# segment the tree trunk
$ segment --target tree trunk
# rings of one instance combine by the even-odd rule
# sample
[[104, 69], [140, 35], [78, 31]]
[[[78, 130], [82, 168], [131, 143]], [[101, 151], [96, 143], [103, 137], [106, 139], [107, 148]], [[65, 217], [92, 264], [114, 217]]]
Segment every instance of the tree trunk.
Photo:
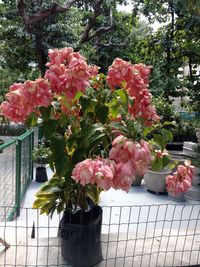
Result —
[[38, 62], [38, 66], [41, 73], [41, 77], [45, 77], [44, 76], [46, 69], [45, 64], [46, 66], [47, 58], [44, 52], [41, 36], [39, 32], [36, 32], [35, 35], [35, 51]]

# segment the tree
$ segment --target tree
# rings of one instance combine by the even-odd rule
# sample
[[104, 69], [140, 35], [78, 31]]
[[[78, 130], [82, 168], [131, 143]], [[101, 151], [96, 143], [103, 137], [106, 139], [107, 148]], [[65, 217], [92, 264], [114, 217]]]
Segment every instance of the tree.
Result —
[[146, 37], [146, 43], [149, 48], [146, 59], [150, 61], [156, 71], [153, 74], [153, 79], [152, 83], [153, 87], [153, 92], [159, 94], [163, 91], [165, 98], [170, 95], [175, 96], [186, 93], [180, 89], [185, 85], [185, 80], [181, 81], [178, 77], [179, 73], [179, 68], [189, 64], [190, 68], [190, 81], [192, 76], [192, 66], [199, 64], [199, 51], [200, 22], [199, 18], [200, 10], [198, 3], [198, 0], [186, 1], [188, 0], [163, 0], [159, 1], [151, 0], [145, 0], [139, 1], [134, 1], [134, 7], [133, 11], [136, 17], [142, 14], [148, 19], [150, 23], [157, 21], [164, 24], [158, 31]]
[[[0, 29], [0, 33], [2, 40], [4, 40], [1, 50], [2, 58], [1, 66], [4, 68], [14, 68], [20, 71], [25, 76], [30, 72], [33, 67], [38, 67], [42, 75], [45, 73], [45, 65], [47, 61], [47, 52], [49, 48], [67, 46], [71, 46], [77, 51], [86, 47], [88, 43], [93, 49], [103, 35], [116, 30], [114, 24], [116, 9], [117, 3], [127, 2], [124, 0], [112, 0], [108, 1], [98, 0], [79, 0], [57, 1], [45, 0], [28, 1], [18, 0], [17, 3], [13, 0], [3, 0], [0, 4], [1, 11], [1, 18], [2, 22], [5, 26]], [[20, 55], [20, 60], [16, 60], [16, 54]], [[15, 47], [15, 52], [11, 48]]]
[[[85, 1], [71, 0], [66, 3], [62, 3], [62, 1], [57, 1], [56, 3], [52, 3], [52, 1], [35, 1], [35, 5], [32, 4], [28, 6], [23, 0], [18, 0], [17, 3], [18, 12], [22, 19], [27, 32], [33, 36], [35, 43], [35, 48], [38, 61], [38, 65], [40, 70], [43, 76], [45, 69], [45, 65], [47, 61], [47, 57], [45, 51], [43, 34], [44, 36], [46, 32], [44, 26], [46, 23], [50, 26], [53, 22], [54, 19], [59, 20], [59, 16], [60, 14], [69, 12], [72, 8], [74, 6], [81, 8], [84, 12], [84, 16], [79, 20], [83, 23], [82, 26], [82, 31], [80, 39], [76, 45], [75, 50], [78, 51], [84, 43], [88, 42], [95, 38], [100, 36], [105, 33], [111, 31], [113, 27], [112, 14], [111, 6], [102, 0], [90, 1]], [[101, 16], [109, 16], [109, 20], [110, 20], [108, 25], [101, 25], [97, 27], [97, 23]]]

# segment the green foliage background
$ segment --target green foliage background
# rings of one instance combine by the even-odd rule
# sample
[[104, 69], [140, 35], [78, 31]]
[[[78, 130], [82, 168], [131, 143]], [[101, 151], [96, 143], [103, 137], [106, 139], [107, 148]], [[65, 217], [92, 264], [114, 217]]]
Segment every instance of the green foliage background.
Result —
[[[93, 14], [92, 4], [96, 1], [78, 1], [76, 5], [67, 12], [53, 15], [38, 23], [33, 33], [28, 33], [17, 11], [15, 0], [2, 0], [0, 4], [0, 17], [1, 21], [0, 34], [0, 94], [3, 95], [12, 82], [19, 82], [29, 79], [35, 79], [40, 73], [38, 66], [38, 60], [35, 48], [36, 36], [40, 38], [43, 52], [47, 61], [47, 53], [49, 48], [60, 48], [66, 46], [70, 46], [81, 51], [89, 59], [90, 63], [100, 65], [102, 73], [106, 71], [108, 67], [117, 56], [133, 63], [142, 63], [152, 65], [153, 69], [150, 88], [154, 96], [158, 96], [163, 95], [166, 99], [170, 96], [179, 96], [188, 95], [195, 111], [200, 111], [200, 96], [199, 73], [197, 76], [194, 70], [200, 65], [200, 0], [164, 0], [160, 1], [150, 0], [139, 0], [133, 1], [133, 8], [131, 13], [119, 12], [116, 4], [128, 2], [121, 0], [104, 1], [101, 13], [93, 26], [92, 33], [101, 26], [105, 27], [109, 25], [110, 21], [110, 11], [112, 7], [113, 26], [112, 31], [107, 32], [85, 43], [81, 43], [81, 36], [88, 20]], [[49, 0], [45, 1], [40, 0], [34, 1], [25, 1], [26, 12], [30, 14], [47, 9], [52, 5], [53, 1]], [[179, 70], [184, 67], [189, 65], [189, 75], [182, 77], [183, 71]], [[152, 26], [155, 21], [162, 23], [158, 30], [154, 31]], [[64, 4], [68, 1], [56, 1], [60, 4]], [[1, 102], [3, 98], [1, 95]]]

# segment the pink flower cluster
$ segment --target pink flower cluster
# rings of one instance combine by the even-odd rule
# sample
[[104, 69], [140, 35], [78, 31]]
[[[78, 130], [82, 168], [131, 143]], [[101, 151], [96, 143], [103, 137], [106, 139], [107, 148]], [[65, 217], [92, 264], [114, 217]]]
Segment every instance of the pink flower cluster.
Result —
[[54, 93], [59, 94], [63, 94], [67, 97], [66, 101], [61, 101], [61, 109], [66, 113], [77, 114], [77, 110], [72, 110], [72, 105], [71, 101], [78, 91], [84, 91], [89, 84], [89, 79], [98, 73], [98, 66], [91, 66], [87, 65], [85, 58], [78, 53], [73, 52], [73, 48], [64, 48], [60, 50], [59, 49], [49, 50], [49, 54], [50, 62], [46, 64], [49, 68], [45, 74], [45, 79], [40, 78], [35, 81], [26, 81], [24, 84], [20, 83], [13, 84], [10, 88], [10, 92], [6, 94], [7, 100], [2, 103], [0, 107], [0, 114], [6, 117], [10, 120], [17, 123], [24, 122], [33, 111], [38, 113], [38, 107], [43, 106], [45, 107], [51, 105], [52, 95]]
[[37, 111], [38, 107], [43, 106], [49, 106], [51, 102], [52, 97], [52, 93], [49, 87], [48, 82], [41, 78], [34, 81], [27, 81], [23, 83], [16, 83], [10, 86], [10, 91], [6, 94], [7, 100], [2, 103], [0, 107], [0, 113], [12, 121], [17, 123], [24, 122], [32, 111]]
[[72, 48], [64, 48], [60, 50], [57, 49], [49, 50], [49, 57], [51, 61], [47, 63], [48, 69], [45, 74], [45, 78], [49, 80], [52, 91], [58, 94], [62, 93], [66, 95], [68, 99], [73, 99], [78, 91], [83, 92], [87, 88], [89, 84], [89, 80], [91, 76], [97, 75], [98, 71], [98, 66], [88, 66], [84, 57], [79, 54], [78, 52], [74, 52]]
[[133, 65], [129, 62], [127, 62], [121, 59], [117, 58], [109, 68], [107, 79], [108, 84], [112, 90], [116, 87], [124, 87], [133, 100], [133, 105], [129, 105], [129, 111], [131, 115], [132, 113], [133, 118], [143, 118], [145, 125], [150, 125], [154, 122], [159, 120], [159, 116], [158, 118], [155, 107], [151, 106], [151, 101], [152, 97], [148, 89], [149, 85], [149, 80], [150, 68], [142, 64], [137, 64]]
[[72, 176], [75, 180], [84, 186], [87, 184], [96, 184], [100, 187], [106, 190], [110, 189], [111, 187], [115, 189], [121, 189], [125, 191], [129, 190], [135, 178], [136, 174], [142, 175], [148, 171], [148, 166], [151, 160], [149, 147], [148, 143], [143, 140], [139, 143], [130, 141], [129, 139], [121, 135], [114, 139], [109, 155], [109, 159], [104, 159], [98, 158], [94, 160], [88, 159], [81, 162], [76, 165], [73, 171]]
[[175, 195], [181, 192], [187, 192], [191, 185], [192, 180], [194, 171], [193, 172], [194, 166], [191, 165], [189, 161], [185, 161], [184, 164], [185, 165], [178, 165], [177, 170], [173, 175], [168, 175], [166, 178], [167, 191], [170, 192]]

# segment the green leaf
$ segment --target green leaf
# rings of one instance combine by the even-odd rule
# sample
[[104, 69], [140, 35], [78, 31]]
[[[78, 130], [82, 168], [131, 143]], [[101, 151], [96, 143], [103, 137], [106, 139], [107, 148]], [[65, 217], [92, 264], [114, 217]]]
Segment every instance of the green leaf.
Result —
[[72, 157], [72, 161], [74, 165], [78, 163], [78, 162], [83, 160], [85, 155], [86, 150], [84, 149], [86, 148], [83, 148], [79, 147], [79, 148], [74, 151], [76, 152], [74, 152]]
[[109, 115], [110, 113], [112, 117], [115, 118], [118, 116], [121, 106], [121, 105], [117, 98], [113, 99], [108, 105], [109, 109]]
[[145, 127], [143, 131], [143, 135], [146, 136], [151, 133], [153, 129], [150, 127]]
[[45, 192], [52, 188], [52, 184], [51, 186], [49, 183], [41, 187], [40, 192]]
[[168, 168], [171, 170], [175, 168], [178, 164], [178, 161], [173, 161], [175, 162], [171, 162], [168, 164]]
[[80, 99], [80, 103], [83, 109], [86, 110], [90, 107], [91, 101], [89, 97], [87, 96], [81, 96]]
[[83, 93], [81, 92], [77, 92], [74, 98], [73, 97], [73, 101], [76, 101], [80, 99], [83, 95]]
[[169, 121], [166, 121], [162, 124], [165, 126], [174, 126], [174, 123]]
[[161, 160], [157, 160], [159, 161], [155, 161], [153, 164], [152, 170], [154, 171], [158, 171], [162, 169], [163, 169], [163, 164]]
[[50, 116], [51, 112], [52, 106], [45, 107], [41, 106], [39, 109], [43, 119], [46, 120], [48, 120]]
[[35, 195], [38, 199], [42, 199], [48, 201], [52, 200], [56, 200], [58, 197], [60, 193], [59, 194], [60, 189], [58, 188], [57, 188], [59, 190], [55, 191], [56, 190], [56, 188], [54, 188], [54, 191], [50, 191], [46, 192], [38, 191]]
[[33, 127], [37, 124], [38, 118], [38, 117], [35, 113], [31, 113], [31, 114], [26, 121], [26, 124], [28, 128]]
[[164, 148], [165, 150], [165, 144], [166, 146], [163, 136], [160, 134], [153, 134], [153, 138], [154, 142], [158, 144], [163, 152]]
[[166, 129], [162, 129], [162, 134], [165, 140], [165, 143], [170, 142], [173, 140], [173, 135], [171, 131]]
[[51, 149], [53, 153], [54, 157], [55, 160], [61, 157], [65, 154], [65, 143], [64, 136], [61, 135], [57, 133], [53, 133], [51, 141]]
[[105, 129], [104, 125], [100, 123], [95, 123], [97, 124], [86, 125], [82, 130], [82, 134], [85, 138], [85, 139], [89, 141], [92, 136], [96, 133], [98, 132], [102, 132], [106, 130]]
[[32, 207], [34, 209], [38, 209], [39, 208], [46, 203], [46, 199], [44, 199], [38, 198], [40, 199], [36, 199], [33, 204]]
[[98, 140], [98, 144], [106, 135], [105, 131], [104, 133], [98, 132], [100, 133], [97, 133], [91, 137], [90, 142], [90, 148], [92, 144], [92, 146], [94, 146], [94, 142], [97, 142]]
[[44, 121], [42, 127], [42, 131], [46, 138], [49, 139], [53, 136], [51, 135], [56, 132], [57, 121], [52, 119], [47, 120], [49, 121]]
[[40, 214], [46, 213], [48, 216], [54, 208], [55, 211], [55, 203], [53, 200], [52, 202], [48, 202], [41, 206], [40, 210]]
[[94, 204], [98, 204], [99, 203], [99, 199], [100, 193], [102, 190], [100, 190], [97, 186], [93, 186], [93, 185], [91, 186], [86, 188], [86, 195], [92, 200]]
[[57, 209], [58, 214], [60, 214], [64, 209], [64, 205], [65, 205], [63, 201], [60, 201], [60, 202], [57, 207], [56, 209]]
[[61, 126], [64, 126], [66, 124], [67, 120], [66, 114], [62, 113], [60, 113], [59, 121], [60, 121]]
[[52, 186], [59, 185], [60, 185], [61, 181], [58, 177], [53, 177], [49, 180], [48, 184]]
[[98, 104], [95, 109], [95, 112], [97, 117], [100, 121], [101, 123], [105, 123], [107, 119], [108, 113], [109, 108], [105, 105], [101, 104]]
[[162, 159], [163, 164], [163, 168], [167, 166], [169, 164], [171, 159], [170, 160], [169, 156], [165, 156], [165, 154]]
[[56, 208], [56, 206], [54, 206], [53, 208], [52, 206], [50, 213], [50, 214], [51, 219]]
[[56, 173], [60, 178], [65, 175], [66, 172], [68, 168], [68, 157], [66, 155], [62, 155], [62, 157], [58, 158], [55, 162]]
[[49, 165], [52, 171], [54, 171], [54, 156], [52, 153], [49, 157]]
[[127, 104], [128, 100], [128, 96], [125, 90], [120, 89], [115, 91], [120, 97], [123, 104]]
[[55, 179], [54, 177], [50, 179], [45, 185], [40, 188], [39, 192], [45, 192], [53, 188], [54, 189], [56, 188], [54, 187], [59, 187], [61, 182], [59, 178], [56, 177]]

